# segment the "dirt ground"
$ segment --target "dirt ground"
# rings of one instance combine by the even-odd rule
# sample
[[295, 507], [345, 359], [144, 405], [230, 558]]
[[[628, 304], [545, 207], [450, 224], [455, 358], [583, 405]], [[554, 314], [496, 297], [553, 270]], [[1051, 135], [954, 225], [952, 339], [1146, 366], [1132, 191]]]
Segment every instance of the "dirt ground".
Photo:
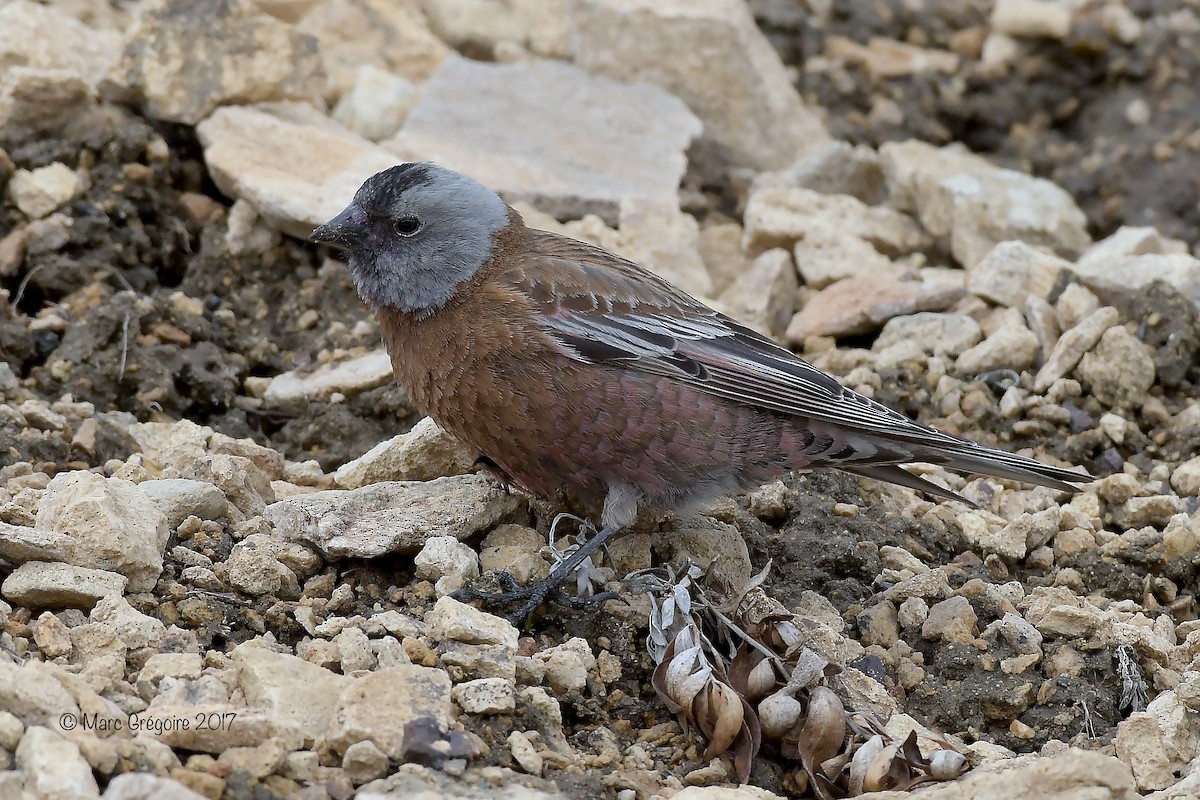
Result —
[[[93, 454], [87, 457], [53, 434], [0, 421], [0, 467], [22, 460], [59, 470], [123, 459], [137, 448], [116, 420], [188, 419], [235, 437], [250, 437], [298, 461], [315, 458], [327, 472], [416, 423], [417, 415], [397, 386], [371, 390], [345, 403], [319, 403], [287, 412], [238, 399], [247, 377], [266, 378], [318, 360], [332, 350], [374, 346], [378, 335], [344, 268], [313, 247], [285, 238], [263, 255], [233, 255], [226, 250], [226, 199], [212, 185], [191, 129], [159, 125], [116, 106], [102, 106], [77, 118], [56, 136], [7, 148], [14, 165], [30, 170], [56, 161], [89, 168], [92, 186], [65, 212], [73, 221], [65, 248], [28, 256], [19, 269], [0, 278], [12, 302], [0, 305], [0, 359], [40, 397], [52, 403], [66, 394], [108, 413]], [[1162, 77], [1200, 74], [1200, 52], [1193, 33], [1156, 28], [1129, 47], [1098, 39], [1086, 24], [1065, 41], [1040, 43], [1018, 73], [996, 75], [979, 66], [950, 77], [934, 73], [878, 81], [860, 70], [806, 71], [803, 65], [835, 35], [865, 41], [871, 34], [951, 50], [971, 47], [964, 32], [985, 24], [988, 3], [947, 0], [910, 5], [870, 0], [838, 4], [827, 26], [806, 21], [784, 0], [752, 2], [775, 47], [798, 69], [801, 94], [825, 109], [833, 136], [869, 145], [915, 137], [938, 143], [957, 141], [1007, 164], [1054, 180], [1077, 198], [1097, 239], [1124, 225], [1149, 225], [1200, 246], [1200, 83]], [[787, 605], [807, 589], [826, 596], [854, 632], [859, 615], [879, 592], [880, 546], [902, 546], [935, 564], [956, 562], [954, 589], [974, 578], [1038, 586], [1047, 576], [1023, 566], [1004, 576], [975, 558], [958, 535], [888, 514], [856, 480], [834, 473], [789, 478], [786, 520], [769, 524], [746, 513], [742, 530], [756, 566], [775, 559], [769, 591]], [[903, 708], [935, 729], [989, 739], [1019, 752], [1035, 751], [1050, 738], [1110, 740], [1121, 717], [1119, 681], [1106, 651], [1082, 654], [1086, 667], [1077, 676], [1056, 678], [1044, 701], [1025, 703], [1027, 675], [983, 671], [968, 646], [926, 642], [918, 631], [903, 634], [909, 647], [923, 655], [927, 679], [906, 693], [884, 664], [884, 683], [904, 697]], [[1035, 446], [1103, 475], [1117, 470], [1125, 460], [1152, 457], [1172, 463], [1200, 450], [1200, 429], [1171, 428], [1167, 418], [1195, 398], [1200, 374], [1196, 311], [1178, 295], [1161, 286], [1146, 301], [1121, 310], [1155, 349], [1160, 374], [1155, 405], [1138, 420], [1141, 433], [1110, 449], [1094, 428], [1102, 409], [1094, 399], [1080, 398], [1069, 423], [1048, 423], [1033, 436], [1020, 436], [998, 412], [999, 394], [980, 384], [988, 404], [957, 433], [1010, 448]], [[612, 705], [584, 696], [563, 701], [566, 730], [583, 738], [597, 722], [632, 737], [627, 721], [646, 727], [673, 719], [648, 688], [653, 664], [638, 645], [645, 628], [594, 609], [558, 609], [540, 622], [535, 636], [549, 643], [573, 635], [612, 641], [611, 650], [642, 654], [624, 665], [624, 699]], [[143, 610], [195, 630], [203, 646], [225, 646], [270, 629], [285, 644], [304, 634], [284, 608], [195, 598]], [[1069, 562], [1083, 581], [1077, 593], [1144, 601], [1161, 575], [1181, 586], [1197, 586], [1197, 563], [1161, 563], [1148, 553], [1129, 549], [1116, 559], [1089, 553]], [[354, 587], [354, 602], [340, 613], [432, 601], [407, 586], [412, 566], [400, 560], [327, 566], [333, 581]], [[936, 425], [948, 422], [931, 413], [933, 388], [924, 375], [896, 372], [876, 398]], [[762, 758], [753, 782], [782, 791], [782, 768]], [[1038, 736], [1021, 739], [1009, 732], [1009, 722], [1025, 713]], [[1137, 99], [1155, 110], [1141, 125], [1130, 124], [1129, 105]], [[178, 293], [203, 301], [204, 315], [180, 313]], [[17, 224], [18, 211], [0, 206], [0, 236]], [[850, 519], [832, 514], [834, 503], [857, 503], [862, 513]], [[581, 777], [572, 791], [582, 797], [606, 790]], [[171, 155], [161, 162], [146, 156], [160, 137]], [[1171, 2], [1130, 2], [1135, 13]], [[886, 100], [903, 111], [897, 116], [877, 111]], [[55, 309], [64, 302], [76, 313], [68, 320]], [[217, 554], [233, 542], [213, 542]]]

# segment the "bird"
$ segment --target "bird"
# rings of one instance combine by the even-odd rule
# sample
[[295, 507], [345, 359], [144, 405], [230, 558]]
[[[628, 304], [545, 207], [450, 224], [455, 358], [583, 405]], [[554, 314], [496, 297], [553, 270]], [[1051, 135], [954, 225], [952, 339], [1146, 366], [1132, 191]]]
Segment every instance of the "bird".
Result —
[[520, 619], [549, 597], [599, 546], [646, 512], [696, 511], [731, 493], [749, 491], [797, 469], [832, 468], [954, 500], [966, 499], [903, 468], [917, 461], [1076, 493], [1091, 476], [966, 440], [918, 422], [847, 387], [757, 331], [711, 308], [638, 264], [588, 243], [531, 227], [494, 191], [471, 177], [431, 162], [410, 162], [387, 168], [365, 180], [345, 209], [312, 232], [310, 240], [342, 251], [360, 297], [373, 311], [396, 377], [419, 411], [468, 445], [508, 484], [547, 499], [566, 489], [599, 513], [600, 530], [539, 583], [498, 593], [460, 590], [462, 598], [523, 604], [509, 619]]

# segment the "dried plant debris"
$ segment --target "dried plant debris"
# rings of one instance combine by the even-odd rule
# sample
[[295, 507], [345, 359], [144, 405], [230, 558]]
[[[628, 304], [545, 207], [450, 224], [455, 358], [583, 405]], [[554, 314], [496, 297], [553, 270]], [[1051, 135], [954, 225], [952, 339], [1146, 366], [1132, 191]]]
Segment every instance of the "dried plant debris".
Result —
[[706, 760], [729, 753], [740, 781], [748, 780], [753, 760], [764, 743], [777, 749], [781, 757], [799, 764], [795, 778], [800, 789], [810, 788], [818, 798], [844, 798], [881, 790], [906, 790], [925, 782], [953, 780], [967, 769], [967, 760], [949, 739], [929, 730], [913, 731], [901, 742], [885, 734], [884, 723], [869, 711], [847, 708], [831, 679], [843, 670], [806, 646], [805, 624], [760, 588], [770, 565], [722, 604], [713, 600], [703, 587], [709, 576], [695, 565], [678, 577], [670, 568], [640, 574], [636, 581], [652, 599], [647, 647], [657, 665], [651, 683], [668, 708], [707, 739]]
[[1127, 709], [1131, 712], [1137, 712], [1146, 710], [1148, 703], [1148, 686], [1142, 671], [1135, 658], [1134, 650], [1131, 645], [1126, 644], [1116, 647], [1115, 656], [1117, 671], [1122, 683], [1121, 696], [1118, 705], [1119, 710]]

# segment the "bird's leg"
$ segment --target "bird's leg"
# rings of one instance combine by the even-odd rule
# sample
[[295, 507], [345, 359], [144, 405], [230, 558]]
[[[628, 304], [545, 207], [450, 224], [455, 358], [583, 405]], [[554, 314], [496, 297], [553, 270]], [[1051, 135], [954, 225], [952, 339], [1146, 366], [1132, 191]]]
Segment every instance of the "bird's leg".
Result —
[[[574, 574], [578, 567], [619, 530], [614, 527], [606, 527], [579, 547], [553, 570], [547, 578], [528, 586], [497, 593], [490, 593], [472, 589], [461, 589], [450, 595], [459, 601], [481, 600], [486, 604], [508, 603], [520, 601], [524, 601], [518, 609], [505, 617], [511, 622], [515, 623], [522, 619], [554, 592], [566, 580]], [[609, 598], [603, 593], [585, 601], [594, 602]]]

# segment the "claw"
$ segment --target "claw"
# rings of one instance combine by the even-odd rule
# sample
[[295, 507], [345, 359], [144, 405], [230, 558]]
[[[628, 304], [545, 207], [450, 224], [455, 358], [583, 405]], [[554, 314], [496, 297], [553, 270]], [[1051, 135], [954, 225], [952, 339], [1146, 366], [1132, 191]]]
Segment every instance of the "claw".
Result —
[[[592, 554], [618, 531], [614, 528], [605, 528], [577, 548], [558, 564], [547, 578], [525, 587], [518, 587], [510, 574], [503, 572], [496, 573], [498, 579], [507, 591], [491, 593], [473, 589], [460, 589], [450, 595], [460, 601], [480, 600], [486, 605], [509, 603], [524, 601], [520, 607], [505, 618], [514, 625], [525, 618], [552, 594], [558, 594], [559, 586], [576, 572]], [[616, 598], [615, 593], [605, 592], [589, 598], [564, 597], [569, 603], [580, 605]], [[552, 524], [552, 537], [554, 527], [562, 519], [571, 515], [560, 514]]]

